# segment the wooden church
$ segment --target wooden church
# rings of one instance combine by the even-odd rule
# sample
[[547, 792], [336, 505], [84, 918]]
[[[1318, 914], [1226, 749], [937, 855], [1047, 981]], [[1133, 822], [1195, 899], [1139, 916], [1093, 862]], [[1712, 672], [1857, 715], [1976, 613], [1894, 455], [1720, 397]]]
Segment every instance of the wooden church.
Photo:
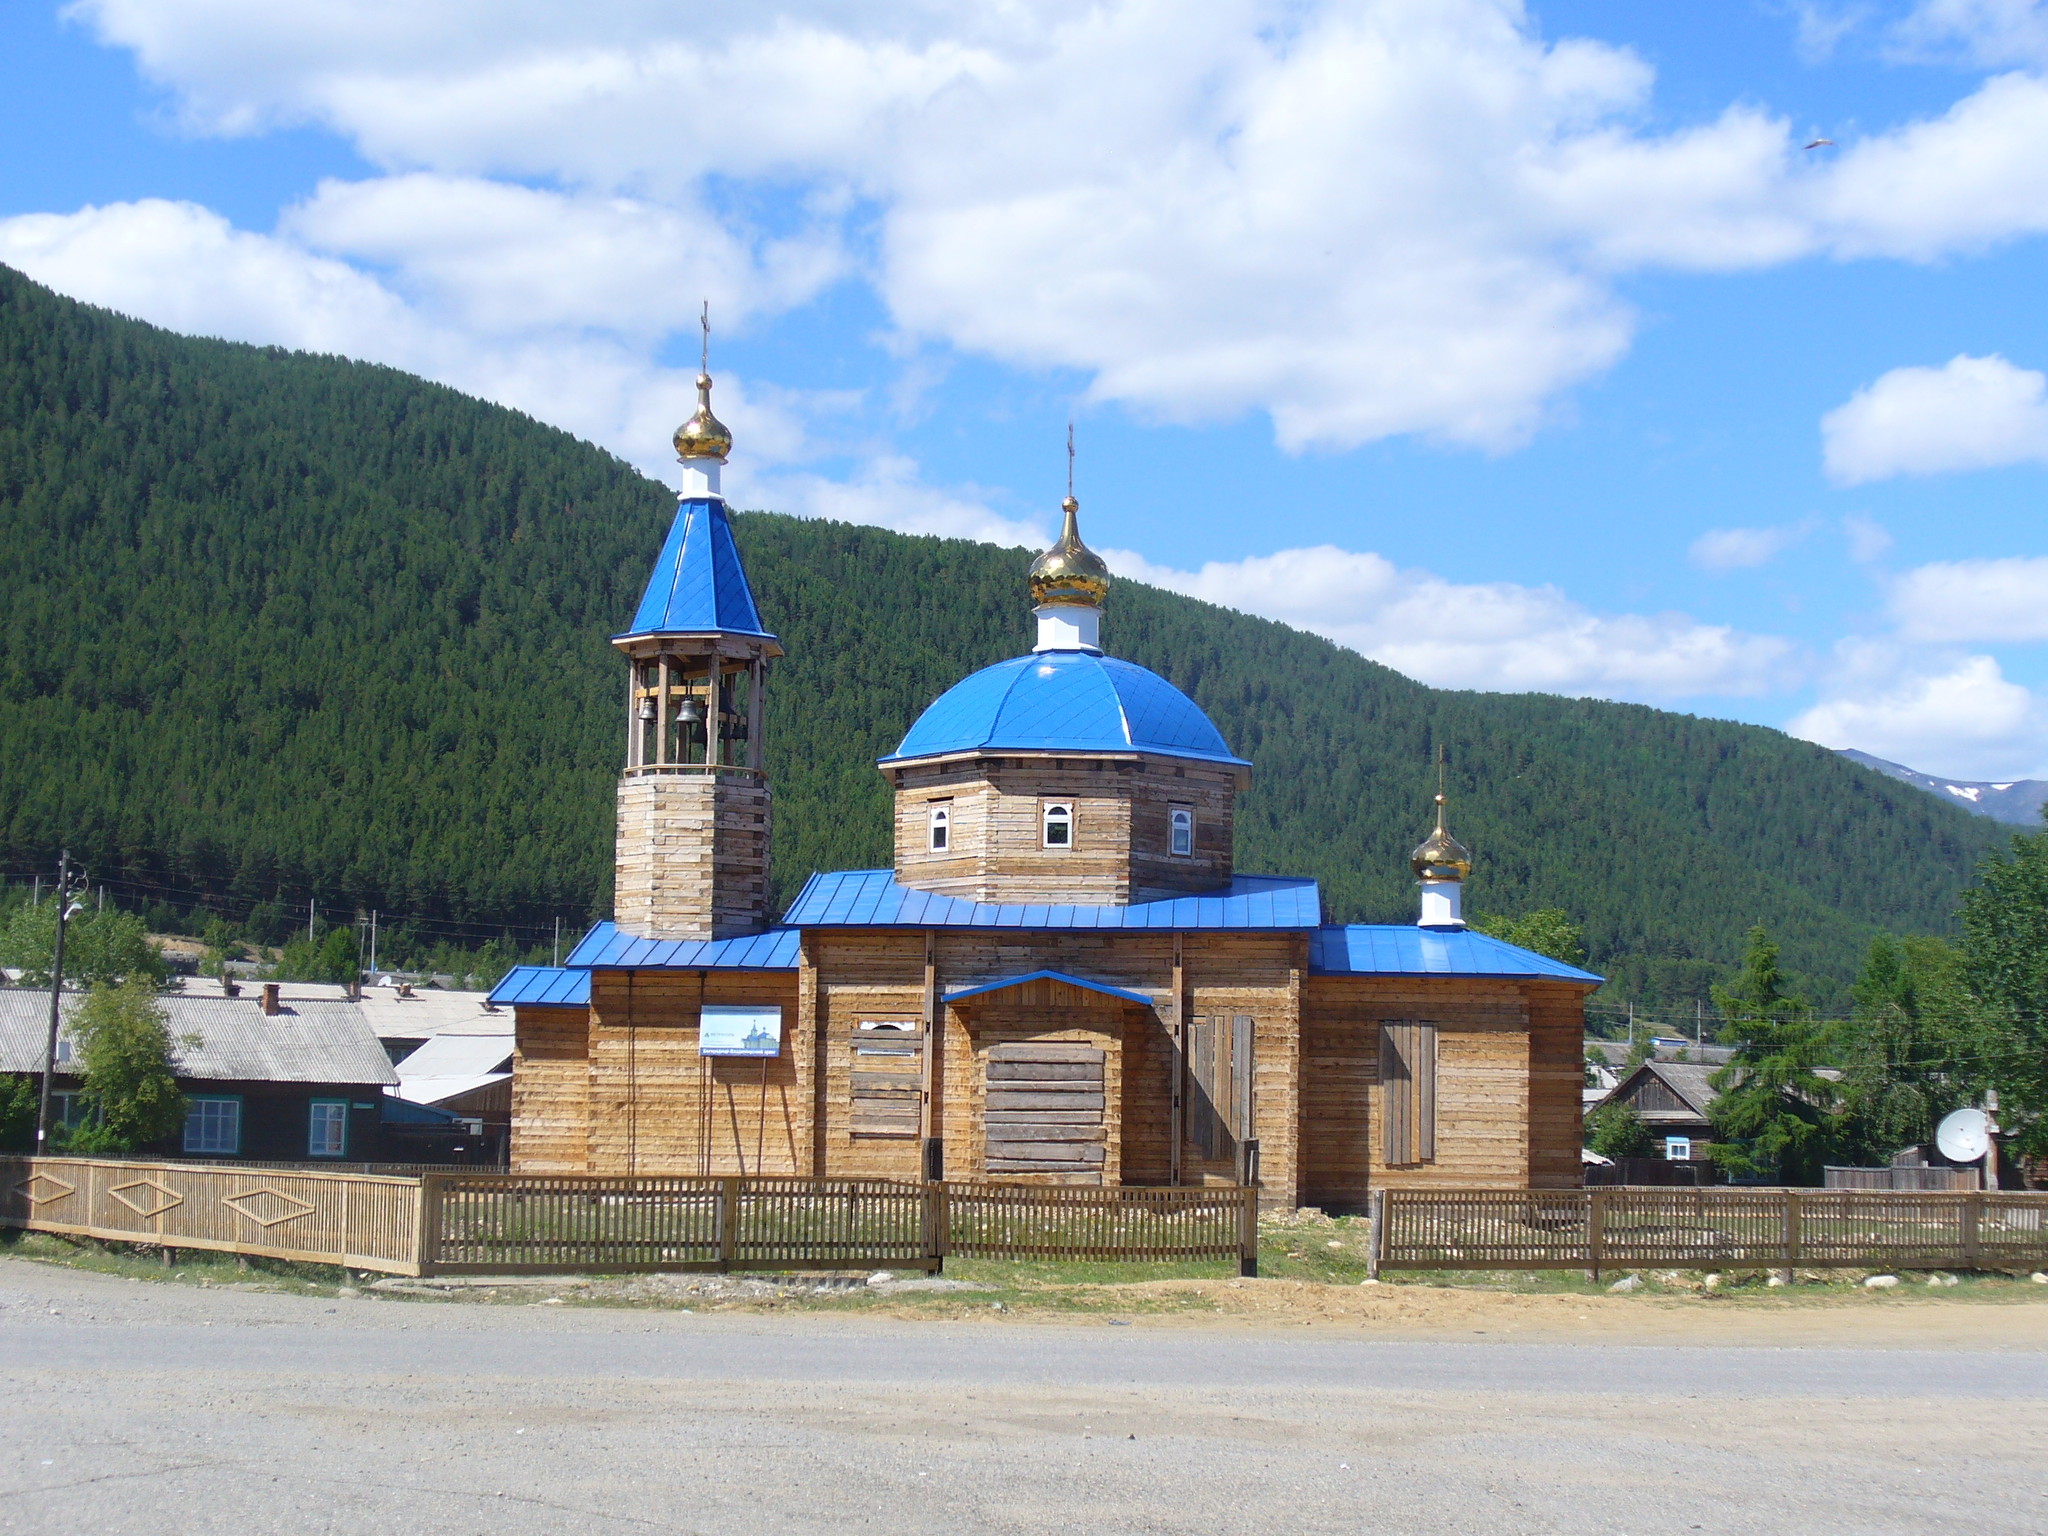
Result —
[[1237, 871], [1233, 811], [1253, 772], [1193, 701], [1160, 676], [1104, 652], [1101, 629], [1110, 576], [1080, 536], [1071, 495], [1061, 538], [1028, 572], [1038, 640], [1029, 653], [973, 673], [929, 705], [879, 767], [894, 789], [894, 868], [817, 873], [778, 921], [769, 907], [772, 791], [763, 767], [763, 698], [779, 647], [751, 595], [719, 483], [731, 442], [700, 375], [698, 410], [674, 437], [684, 470], [680, 508], [631, 625], [614, 639], [627, 671], [627, 754], [617, 793], [615, 917], [588, 932], [561, 967], [516, 969], [492, 996], [517, 1010], [511, 1166], [524, 1173], [791, 1174], [1149, 1186], [1257, 1182], [1267, 1204], [1355, 1210], [1374, 1187], [1570, 1187], [1580, 1183], [1582, 1006], [1599, 977], [1466, 929], [1459, 904], [1470, 855], [1446, 830], [1440, 793], [1435, 830], [1414, 853], [1421, 917], [1415, 925], [1325, 925], [1315, 880]]

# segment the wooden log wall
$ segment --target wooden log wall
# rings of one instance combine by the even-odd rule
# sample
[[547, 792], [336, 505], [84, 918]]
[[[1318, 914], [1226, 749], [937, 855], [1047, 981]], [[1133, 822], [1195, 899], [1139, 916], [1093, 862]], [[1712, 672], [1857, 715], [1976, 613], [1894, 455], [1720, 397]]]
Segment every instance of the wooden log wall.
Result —
[[748, 769], [727, 768], [629, 774], [618, 782], [615, 853], [615, 909], [621, 929], [645, 937], [703, 940], [756, 932], [768, 919], [772, 797], [765, 777]]
[[[1579, 1091], [1584, 987], [1465, 977], [1315, 977], [1308, 978], [1301, 1033], [1303, 1156], [1302, 1202], [1331, 1210], [1356, 1211], [1371, 1188], [1576, 1187], [1579, 1181]], [[1424, 1165], [1388, 1167], [1382, 1155], [1378, 1033], [1382, 1021], [1422, 1020], [1437, 1025], [1436, 1156]]]
[[[768, 1173], [919, 1179], [925, 1136], [943, 1137], [948, 1178], [985, 1176], [987, 1053], [998, 1044], [1065, 1043], [1103, 1051], [1104, 1182], [1193, 1185], [1236, 1182], [1230, 1137], [1207, 1159], [1173, 1123], [1177, 1080], [1175, 950], [1186, 1017], [1253, 1020], [1252, 1118], [1264, 1204], [1358, 1209], [1372, 1187], [1576, 1187], [1583, 987], [1456, 977], [1307, 977], [1305, 938], [1293, 934], [1044, 933], [981, 929], [936, 932], [823, 930], [808, 933], [798, 973], [597, 972], [591, 1011], [520, 1008], [512, 1161], [519, 1172]], [[1436, 1158], [1421, 1166], [1387, 1168], [1377, 1143], [1379, 1022], [1421, 1020], [1438, 1027]], [[783, 1006], [784, 1052], [771, 1062], [697, 1057], [697, 1008], [704, 1002]], [[927, 1012], [927, 955], [940, 993], [1043, 969], [1067, 972], [1151, 997], [1150, 1007], [1057, 982], [1033, 982]], [[891, 1102], [870, 1096], [856, 1124], [854, 1072], [883, 1072]], [[861, 1043], [889, 1045], [887, 1059], [860, 1055]], [[903, 1031], [862, 1030], [864, 1022], [912, 1025]], [[906, 1090], [919, 1082], [913, 1134]]]
[[[1156, 759], [977, 758], [895, 770], [895, 868], [903, 885], [985, 902], [1123, 903], [1146, 891], [1210, 891], [1228, 883], [1233, 874], [1235, 771]], [[1043, 848], [1041, 808], [1047, 800], [1068, 801], [1075, 807], [1074, 845], [1064, 850]], [[1169, 808], [1176, 803], [1194, 808], [1195, 852], [1179, 858], [1171, 854]], [[950, 811], [948, 848], [930, 848], [930, 810], [943, 802]]]

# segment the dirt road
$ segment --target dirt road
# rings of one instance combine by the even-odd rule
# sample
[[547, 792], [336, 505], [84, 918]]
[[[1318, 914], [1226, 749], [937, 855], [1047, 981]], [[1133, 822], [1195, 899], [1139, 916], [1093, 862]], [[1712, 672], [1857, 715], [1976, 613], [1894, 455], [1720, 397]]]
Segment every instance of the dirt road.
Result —
[[1288, 1281], [1219, 1287], [1233, 1314], [1069, 1321], [686, 1313], [530, 1303], [464, 1306], [382, 1298], [325, 1298], [166, 1285], [0, 1260], [0, 1348], [10, 1403], [0, 1454], [0, 1530], [37, 1533], [370, 1532], [1225, 1532], [2037, 1532], [2048, 1527], [2048, 1306], [1733, 1307], [1713, 1302], [1368, 1290], [1257, 1315]]

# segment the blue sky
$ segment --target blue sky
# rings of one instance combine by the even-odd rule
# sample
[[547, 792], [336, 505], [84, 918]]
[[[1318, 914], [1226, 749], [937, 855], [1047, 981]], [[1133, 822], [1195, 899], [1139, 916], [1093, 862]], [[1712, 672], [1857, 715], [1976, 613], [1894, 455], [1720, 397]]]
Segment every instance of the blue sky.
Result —
[[1077, 421], [1084, 530], [1120, 571], [1314, 629], [1434, 684], [1620, 697], [1751, 720], [1962, 777], [2048, 776], [2048, 562], [2038, 512], [2048, 460], [2048, 11], [2028, 0], [1513, 4], [1506, 0], [1049, 0], [968, 6], [818, 0], [681, 8], [660, 0], [334, 0], [310, 11], [265, 0], [35, 0], [0, 11], [0, 258], [61, 290], [182, 330], [377, 358], [534, 412], [666, 476], [668, 431], [687, 410], [698, 299], [712, 300], [719, 409], [739, 438], [727, 487], [739, 504], [1020, 543], [1048, 533], [1063, 486], [1065, 422]]

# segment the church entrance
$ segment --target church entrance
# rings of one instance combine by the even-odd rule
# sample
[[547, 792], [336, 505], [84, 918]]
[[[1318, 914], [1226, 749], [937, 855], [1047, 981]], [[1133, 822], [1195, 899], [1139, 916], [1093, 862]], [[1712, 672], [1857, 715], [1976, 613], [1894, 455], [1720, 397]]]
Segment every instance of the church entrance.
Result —
[[1067, 1182], [1100, 1182], [1106, 1157], [1106, 1116], [1105, 1051], [1097, 1046], [1067, 1042], [1013, 1042], [992, 1046], [985, 1059], [985, 1170], [989, 1175], [1055, 1174]]

